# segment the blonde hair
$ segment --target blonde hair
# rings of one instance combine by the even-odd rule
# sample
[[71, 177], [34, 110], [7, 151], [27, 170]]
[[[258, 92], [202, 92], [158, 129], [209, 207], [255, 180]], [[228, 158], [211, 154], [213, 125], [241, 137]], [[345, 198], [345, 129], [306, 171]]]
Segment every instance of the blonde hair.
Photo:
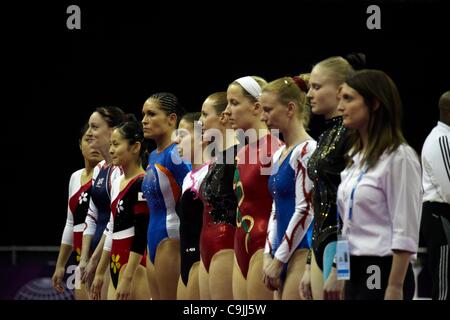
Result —
[[308, 82], [304, 80], [308, 78], [308, 74], [301, 74], [303, 75], [296, 77], [300, 79], [289, 77], [285, 77], [277, 79], [271, 82], [264, 86], [262, 92], [270, 92], [276, 94], [278, 99], [282, 104], [286, 105], [290, 102], [294, 102], [298, 107], [298, 116], [301, 120], [305, 128], [307, 128], [309, 123], [310, 117], [310, 111], [307, 105], [306, 93], [307, 93]]
[[326, 71], [330, 77], [335, 81], [337, 85], [342, 85], [348, 77], [354, 73], [354, 70], [351, 64], [344, 58], [340, 56], [333, 56], [321, 61], [314, 66], [314, 68], [320, 68]]
[[213, 107], [217, 115], [220, 115], [226, 108], [228, 103], [227, 101], [227, 97], [226, 92], [216, 92], [211, 94], [206, 98], [211, 100], [213, 104]]
[[305, 83], [308, 89], [309, 89], [310, 83], [310, 73], [301, 73], [303, 74], [299, 74], [299, 76], [297, 76], [304, 80]]

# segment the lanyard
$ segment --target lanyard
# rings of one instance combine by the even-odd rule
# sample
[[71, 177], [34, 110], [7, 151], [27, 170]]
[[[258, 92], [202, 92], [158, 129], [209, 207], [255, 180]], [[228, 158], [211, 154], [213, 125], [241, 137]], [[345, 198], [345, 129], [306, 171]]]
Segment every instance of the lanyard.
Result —
[[[367, 167], [366, 168], [362, 170], [358, 177], [356, 182], [352, 189], [350, 196], [349, 203], [349, 207], [348, 220], [351, 221], [352, 219], [353, 212], [354, 196], [355, 191], [359, 183], [362, 179], [364, 175], [367, 171], [368, 170]], [[338, 232], [339, 234], [341, 230], [340, 223], [340, 215], [338, 207], [336, 205], [337, 217], [337, 222]]]
[[354, 195], [355, 191], [359, 183], [362, 179], [364, 175], [367, 171], [367, 168], [363, 169], [365, 170], [362, 170], [353, 188], [352, 189], [350, 196], [350, 199], [349, 210], [348, 218], [351, 222], [353, 213]]

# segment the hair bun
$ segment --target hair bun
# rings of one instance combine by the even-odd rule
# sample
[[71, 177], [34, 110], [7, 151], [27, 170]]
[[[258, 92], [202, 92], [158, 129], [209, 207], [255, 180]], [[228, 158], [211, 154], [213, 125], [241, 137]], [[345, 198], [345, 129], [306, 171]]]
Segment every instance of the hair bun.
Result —
[[363, 53], [351, 53], [346, 56], [346, 59], [353, 68], [355, 70], [360, 70], [365, 68], [366, 66], [366, 55]]
[[302, 91], [306, 93], [308, 90], [308, 86], [305, 80], [298, 76], [297, 76], [292, 77], [292, 78], [296, 84]]
[[138, 122], [138, 121], [136, 117], [133, 113], [130, 113], [126, 114], [126, 121], [129, 122]]

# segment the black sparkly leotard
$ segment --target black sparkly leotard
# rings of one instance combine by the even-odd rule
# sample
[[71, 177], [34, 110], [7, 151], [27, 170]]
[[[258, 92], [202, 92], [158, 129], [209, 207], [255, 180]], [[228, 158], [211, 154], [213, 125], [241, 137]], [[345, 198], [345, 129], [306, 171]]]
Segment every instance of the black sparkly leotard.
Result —
[[313, 194], [314, 224], [312, 239], [312, 248], [319, 268], [323, 270], [323, 255], [326, 245], [331, 242], [337, 240], [337, 216], [336, 203], [337, 189], [340, 183], [340, 173], [345, 167], [346, 162], [344, 156], [348, 151], [350, 146], [348, 129], [344, 128], [342, 124], [342, 116], [334, 117], [325, 121], [326, 129], [319, 137], [317, 147], [310, 159], [308, 163], [308, 174], [314, 184]]

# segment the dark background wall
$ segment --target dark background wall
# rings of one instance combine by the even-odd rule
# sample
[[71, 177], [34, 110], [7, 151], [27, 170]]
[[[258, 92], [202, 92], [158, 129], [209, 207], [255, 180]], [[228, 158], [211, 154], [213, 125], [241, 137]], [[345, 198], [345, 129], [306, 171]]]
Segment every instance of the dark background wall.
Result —
[[[189, 111], [199, 111], [203, 100], [212, 92], [226, 90], [228, 83], [242, 75], [259, 75], [269, 80], [310, 70], [314, 63], [329, 56], [358, 52], [366, 53], [369, 67], [385, 70], [398, 85], [404, 104], [404, 132], [410, 144], [419, 152], [426, 136], [438, 119], [437, 104], [440, 94], [449, 89], [449, 50], [443, 46], [449, 36], [448, 18], [449, 10], [439, 1], [350, 2], [346, 1], [238, 1], [232, 0], [201, 3], [194, 1], [150, 1], [146, 4], [123, 1], [112, 4], [105, 1], [42, 2], [17, 6], [4, 14], [14, 16], [7, 29], [5, 65], [13, 99], [3, 105], [7, 112], [3, 119], [5, 131], [3, 186], [7, 186], [1, 203], [2, 226], [0, 234], [0, 245], [58, 245], [66, 216], [67, 186], [71, 173], [83, 165], [77, 142], [79, 129], [96, 106], [107, 104], [117, 105], [139, 117], [142, 105], [148, 96], [159, 91], [173, 91]], [[381, 30], [368, 30], [366, 26], [366, 7], [371, 4], [379, 4], [381, 11]], [[66, 25], [66, 7], [77, 3], [81, 8], [81, 30], [67, 30]], [[314, 120], [312, 127], [314, 137], [321, 130], [320, 118]]]

